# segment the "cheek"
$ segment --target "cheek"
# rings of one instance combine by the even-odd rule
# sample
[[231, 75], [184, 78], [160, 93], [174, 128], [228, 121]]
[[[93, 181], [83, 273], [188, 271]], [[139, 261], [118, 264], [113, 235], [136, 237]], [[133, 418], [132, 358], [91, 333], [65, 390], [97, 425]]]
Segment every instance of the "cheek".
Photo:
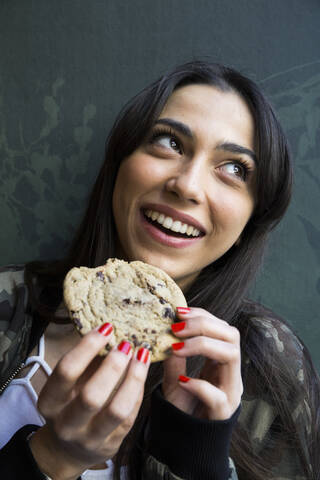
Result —
[[253, 211], [254, 205], [253, 199], [249, 196], [240, 197], [237, 195], [233, 196], [229, 194], [224, 201], [220, 203], [219, 207], [213, 210], [213, 221], [215, 224], [215, 219], [219, 218], [220, 226], [227, 229], [231, 232], [234, 231], [237, 235], [241, 232], [247, 223], [251, 216]]
[[124, 161], [119, 170], [118, 178], [119, 182], [119, 187], [121, 187], [123, 193], [131, 192], [142, 193], [149, 190], [162, 179], [164, 174], [164, 169], [160, 167], [158, 163], [152, 161], [146, 156], [139, 154], [130, 157]]
[[131, 208], [135, 205], [135, 201], [142, 195], [150, 190], [159, 182], [162, 177], [159, 166], [152, 162], [147, 158], [140, 154], [136, 154], [129, 157], [123, 161], [119, 169], [115, 186], [113, 197], [113, 210], [115, 215], [119, 212], [128, 214]]

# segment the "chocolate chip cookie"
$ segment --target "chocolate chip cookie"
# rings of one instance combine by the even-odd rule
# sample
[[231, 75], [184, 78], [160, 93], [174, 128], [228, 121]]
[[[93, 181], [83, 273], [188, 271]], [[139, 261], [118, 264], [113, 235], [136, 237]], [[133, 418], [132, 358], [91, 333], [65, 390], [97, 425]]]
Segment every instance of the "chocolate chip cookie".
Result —
[[175, 320], [175, 310], [177, 306], [187, 306], [186, 301], [182, 292], [175, 282], [163, 271], [158, 268], [139, 261], [127, 262], [112, 257], [105, 265], [95, 268], [80, 267], [71, 269], [66, 276], [64, 283], [64, 298], [71, 318], [82, 335], [106, 322], [113, 324], [114, 334], [107, 348], [109, 349], [123, 340], [129, 340], [134, 347], [147, 347], [151, 352], [151, 361], [155, 362], [163, 360], [170, 355], [172, 343], [176, 342], [177, 338], [171, 333], [171, 325]]

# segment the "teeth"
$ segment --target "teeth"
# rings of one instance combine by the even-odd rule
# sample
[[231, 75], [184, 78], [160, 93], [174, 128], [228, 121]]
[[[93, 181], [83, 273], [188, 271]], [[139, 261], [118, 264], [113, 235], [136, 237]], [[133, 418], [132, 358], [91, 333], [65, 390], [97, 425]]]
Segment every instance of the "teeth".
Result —
[[183, 225], [179, 220], [174, 220], [170, 217], [156, 211], [153, 211], [149, 209], [145, 211], [145, 215], [160, 224], [164, 227], [178, 233], [186, 234], [189, 236], [197, 237], [200, 235], [200, 231], [196, 228], [190, 225], [184, 223]]
[[173, 223], [173, 219], [170, 217], [166, 217], [163, 223], [163, 227], [168, 228], [166, 229], [171, 229], [171, 227]]
[[180, 229], [182, 225], [180, 221], [174, 221], [171, 227], [171, 230], [175, 232], [180, 232]]
[[186, 233], [188, 234], [186, 235], [191, 235], [194, 229], [192, 226], [188, 226], [187, 229]]
[[160, 214], [157, 220], [158, 223], [162, 225], [165, 219], [165, 215], [164, 214]]

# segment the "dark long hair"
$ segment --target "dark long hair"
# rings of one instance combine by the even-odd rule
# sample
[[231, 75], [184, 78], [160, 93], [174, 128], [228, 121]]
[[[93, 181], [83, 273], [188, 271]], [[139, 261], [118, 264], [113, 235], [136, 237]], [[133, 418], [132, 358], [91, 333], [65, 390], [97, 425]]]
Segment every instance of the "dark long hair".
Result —
[[[222, 91], [234, 91], [245, 100], [253, 116], [255, 127], [255, 149], [257, 157], [257, 196], [255, 209], [241, 236], [240, 244], [233, 247], [214, 263], [204, 268], [186, 295], [189, 305], [201, 307], [237, 326], [242, 336], [242, 354], [252, 362], [262, 389], [268, 385], [285, 421], [294, 429], [289, 412], [290, 406], [283, 385], [295, 383], [294, 375], [284, 364], [281, 374], [275, 377], [271, 363], [278, 360], [266, 348], [264, 338], [259, 332], [259, 328], [250, 323], [250, 318], [265, 314], [259, 306], [245, 301], [244, 297], [261, 263], [268, 234], [278, 223], [286, 210], [290, 200], [292, 183], [292, 170], [289, 150], [286, 138], [271, 106], [255, 83], [231, 68], [216, 64], [200, 61], [193, 61], [173, 69], [135, 96], [122, 110], [117, 118], [106, 142], [105, 159], [92, 191], [86, 212], [72, 243], [69, 253], [63, 260], [47, 263], [42, 262], [29, 264], [27, 271], [30, 287], [32, 275], [37, 274], [46, 286], [60, 288], [66, 272], [74, 266], [94, 267], [105, 263], [106, 259], [115, 255], [117, 234], [112, 213], [112, 194], [120, 163], [142, 143], [174, 90], [190, 84], [202, 84], [211, 85]], [[136, 445], [148, 413], [150, 394], [157, 384], [161, 382], [161, 364], [154, 364], [151, 369], [146, 385], [145, 396], [139, 415], [132, 430], [123, 442], [116, 459], [116, 479], [122, 462], [129, 463], [130, 479], [140, 479], [141, 456]], [[264, 460], [255, 458], [245, 433], [238, 426], [233, 433], [232, 454], [242, 479], [268, 479], [268, 465]], [[308, 462], [312, 461], [315, 472], [317, 455], [310, 446], [311, 461], [297, 439], [297, 448], [306, 472], [309, 472]], [[35, 310], [48, 319], [53, 316], [50, 310], [31, 294]], [[200, 360], [195, 359], [189, 362], [190, 373], [196, 374], [200, 367]], [[316, 378], [311, 382], [314, 388], [313, 399], [317, 396]], [[311, 359], [307, 371], [314, 373]]]

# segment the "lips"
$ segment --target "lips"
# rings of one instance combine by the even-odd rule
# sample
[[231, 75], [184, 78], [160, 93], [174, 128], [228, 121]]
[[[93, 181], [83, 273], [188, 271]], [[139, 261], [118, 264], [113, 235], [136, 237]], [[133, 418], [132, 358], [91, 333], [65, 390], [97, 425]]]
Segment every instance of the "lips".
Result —
[[186, 213], [180, 212], [171, 207], [167, 205], [158, 204], [154, 203], [147, 203], [142, 206], [142, 211], [144, 212], [147, 210], [153, 210], [163, 214], [170, 217], [175, 221], [179, 221], [183, 223], [187, 224], [199, 230], [201, 235], [202, 236], [206, 234], [206, 230], [204, 226], [198, 221], [194, 218]]

